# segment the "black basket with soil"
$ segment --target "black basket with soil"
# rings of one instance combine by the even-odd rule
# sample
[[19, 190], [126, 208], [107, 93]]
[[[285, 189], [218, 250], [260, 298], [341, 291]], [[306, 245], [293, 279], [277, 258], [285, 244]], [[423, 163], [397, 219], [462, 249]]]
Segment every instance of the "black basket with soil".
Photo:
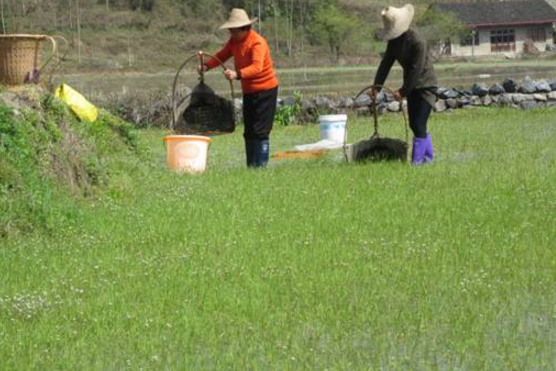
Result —
[[[376, 97], [370, 93], [371, 103], [370, 108], [372, 112], [374, 123], [374, 132], [371, 138], [356, 143], [351, 146], [349, 157], [346, 149], [344, 148], [346, 160], [350, 160], [355, 162], [378, 161], [397, 161], [406, 162], [408, 158], [408, 128], [406, 115], [403, 109], [403, 102], [400, 100], [400, 107], [403, 117], [405, 132], [406, 136], [405, 141], [394, 138], [383, 137], [379, 134], [378, 127], [378, 107]], [[372, 89], [383, 89], [393, 94], [392, 90], [385, 87], [372, 85], [364, 89], [356, 96], [356, 100], [363, 94]]]
[[[233, 102], [234, 91], [232, 82], [230, 82], [231, 96], [232, 99], [227, 99], [218, 95], [213, 89], [204, 82], [204, 73], [202, 72], [200, 76], [200, 83], [193, 89], [191, 93], [182, 100], [179, 105], [176, 102], [176, 89], [178, 77], [185, 66], [189, 61], [196, 57], [200, 59], [201, 66], [203, 63], [203, 59], [205, 54], [201, 53], [192, 57], [185, 61], [178, 71], [174, 80], [173, 93], [173, 128], [176, 134], [185, 135], [202, 135], [209, 136], [222, 134], [226, 134], [234, 132], [236, 124], [235, 120], [236, 118]], [[223, 63], [221, 67], [225, 70]]]

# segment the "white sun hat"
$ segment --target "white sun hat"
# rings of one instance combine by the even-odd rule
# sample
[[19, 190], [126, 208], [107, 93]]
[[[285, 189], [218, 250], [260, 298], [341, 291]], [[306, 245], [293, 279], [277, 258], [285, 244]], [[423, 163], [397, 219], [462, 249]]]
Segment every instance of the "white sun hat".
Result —
[[234, 8], [231, 12], [229, 18], [219, 29], [228, 29], [239, 28], [250, 25], [256, 22], [258, 18], [250, 19], [246, 11], [238, 8]]
[[389, 6], [382, 10], [381, 13], [384, 27], [380, 35], [384, 41], [388, 41], [397, 38], [409, 29], [414, 16], [414, 8], [412, 4], [407, 4], [401, 8]]

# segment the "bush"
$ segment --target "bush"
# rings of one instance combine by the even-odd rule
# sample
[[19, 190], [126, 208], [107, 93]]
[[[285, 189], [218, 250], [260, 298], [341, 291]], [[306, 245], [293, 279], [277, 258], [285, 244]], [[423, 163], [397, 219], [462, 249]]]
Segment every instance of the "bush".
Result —
[[149, 12], [153, 10], [156, 0], [130, 0], [130, 6], [132, 10], [140, 10]]
[[302, 113], [302, 94], [299, 92], [294, 92], [293, 100], [293, 104], [283, 105], [277, 108], [275, 119], [276, 124], [280, 126], [289, 126], [298, 124], [300, 120]]

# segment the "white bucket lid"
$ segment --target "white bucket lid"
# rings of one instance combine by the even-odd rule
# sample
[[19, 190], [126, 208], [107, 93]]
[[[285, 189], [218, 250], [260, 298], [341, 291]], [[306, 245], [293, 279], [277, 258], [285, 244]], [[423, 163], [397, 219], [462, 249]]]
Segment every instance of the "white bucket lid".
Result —
[[323, 115], [319, 116], [318, 121], [321, 122], [330, 122], [347, 121], [347, 115], [345, 114], [338, 114], [336, 115]]
[[176, 140], [185, 141], [195, 141], [210, 142], [212, 141], [210, 137], [203, 136], [197, 135], [169, 135], [164, 138], [164, 141]]

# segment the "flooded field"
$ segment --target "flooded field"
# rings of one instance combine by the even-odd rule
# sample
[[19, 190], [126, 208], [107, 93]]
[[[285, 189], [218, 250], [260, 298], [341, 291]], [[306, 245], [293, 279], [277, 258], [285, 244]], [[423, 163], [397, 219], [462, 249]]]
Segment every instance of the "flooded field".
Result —
[[[537, 61], [533, 60], [524, 61], [475, 62], [471, 63], [440, 63], [436, 65], [436, 69], [440, 86], [468, 88], [475, 82], [483, 82], [489, 84], [499, 82], [508, 77], [518, 80], [522, 79], [527, 75], [534, 79], [556, 79], [556, 70], [554, 60]], [[296, 91], [300, 91], [308, 95], [319, 94], [354, 94], [367, 85], [371, 84], [376, 70], [376, 66], [364, 66], [360, 67], [343, 67], [278, 70], [281, 87], [280, 92], [282, 96], [289, 95]], [[108, 73], [67, 75], [57, 78], [58, 81], [64, 81], [89, 96], [112, 94], [132, 94], [137, 91], [145, 92], [149, 91], [170, 90], [176, 71], [164, 71], [159, 73], [120, 73], [114, 72]], [[221, 93], [227, 94], [230, 90], [228, 84], [224, 79], [219, 69], [207, 74], [206, 81], [214, 88]], [[198, 75], [192, 70], [182, 72], [179, 82], [193, 87], [197, 82]], [[401, 69], [396, 67], [392, 71], [387, 83], [393, 87], [398, 87], [401, 83], [402, 78]], [[235, 89], [238, 94], [241, 89], [239, 83], [235, 82]]]

